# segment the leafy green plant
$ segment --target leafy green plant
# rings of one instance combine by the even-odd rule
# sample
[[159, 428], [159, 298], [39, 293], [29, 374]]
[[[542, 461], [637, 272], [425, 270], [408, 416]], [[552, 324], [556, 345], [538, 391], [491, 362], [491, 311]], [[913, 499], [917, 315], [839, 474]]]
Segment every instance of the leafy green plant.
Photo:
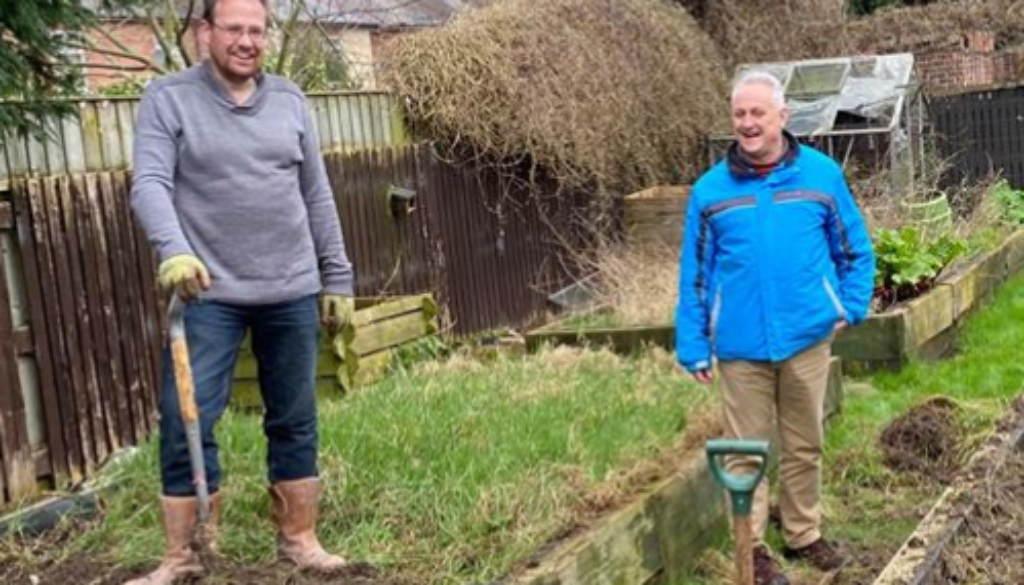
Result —
[[876, 257], [875, 296], [880, 299], [883, 308], [900, 301], [916, 296], [929, 289], [940, 271], [951, 262], [966, 252], [968, 248], [963, 240], [948, 234], [931, 241], [925, 240], [916, 228], [908, 226], [898, 229], [881, 229], [876, 232], [874, 246]]
[[1005, 179], [1001, 179], [993, 185], [990, 192], [992, 197], [996, 200], [1005, 220], [1013, 224], [1024, 224], [1024, 190], [1014, 189]]

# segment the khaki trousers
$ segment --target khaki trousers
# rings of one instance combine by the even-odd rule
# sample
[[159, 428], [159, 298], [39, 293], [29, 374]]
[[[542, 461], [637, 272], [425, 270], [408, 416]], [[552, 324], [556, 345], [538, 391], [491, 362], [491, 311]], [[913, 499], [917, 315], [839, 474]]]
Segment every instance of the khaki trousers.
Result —
[[[820, 538], [820, 493], [824, 406], [831, 352], [831, 337], [783, 362], [741, 361], [719, 361], [727, 439], [758, 439], [775, 441], [777, 432], [779, 458], [778, 477], [780, 492], [780, 508], [784, 541], [789, 548], [803, 548]], [[768, 521], [769, 495], [768, 483], [765, 479], [756, 491], [751, 514], [751, 521], [755, 545], [762, 544]], [[756, 468], [756, 460], [739, 456], [727, 458], [726, 467], [732, 473], [752, 473]]]

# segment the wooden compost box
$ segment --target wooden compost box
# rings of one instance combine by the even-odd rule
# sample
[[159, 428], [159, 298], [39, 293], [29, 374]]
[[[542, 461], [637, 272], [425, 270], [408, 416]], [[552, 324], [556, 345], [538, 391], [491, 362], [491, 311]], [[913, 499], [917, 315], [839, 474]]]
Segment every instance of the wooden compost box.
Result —
[[[351, 322], [333, 337], [324, 330], [321, 334], [317, 374], [317, 391], [321, 396], [354, 389], [377, 380], [385, 373], [395, 350], [405, 344], [437, 332], [437, 306], [430, 294], [382, 299], [357, 298], [355, 311]], [[262, 407], [258, 386], [257, 365], [247, 336], [240, 353], [235, 373], [232, 401], [233, 405], [245, 409]]]
[[339, 364], [335, 374], [338, 382], [344, 389], [353, 389], [377, 380], [384, 373], [391, 362], [395, 350], [405, 344], [437, 333], [438, 308], [430, 293], [396, 299], [385, 302], [357, 302], [357, 309], [350, 323], [333, 339], [333, 350]]
[[681, 236], [685, 223], [686, 210], [689, 199], [690, 186], [657, 186], [626, 196], [623, 201], [624, 222], [629, 243], [635, 245], [663, 244], [678, 250], [681, 243]]

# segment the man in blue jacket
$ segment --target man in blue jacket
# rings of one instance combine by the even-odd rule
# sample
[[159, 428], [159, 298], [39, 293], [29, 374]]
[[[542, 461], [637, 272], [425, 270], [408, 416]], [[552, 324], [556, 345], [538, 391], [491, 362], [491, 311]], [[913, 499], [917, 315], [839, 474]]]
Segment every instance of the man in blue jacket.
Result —
[[[679, 303], [676, 316], [677, 360], [699, 383], [712, 384], [717, 361], [728, 439], [779, 439], [780, 510], [787, 557], [805, 559], [822, 570], [836, 570], [848, 560], [821, 535], [820, 490], [824, 400], [834, 331], [863, 321], [869, 309], [875, 267], [870, 238], [839, 165], [819, 151], [799, 144], [784, 128], [789, 114], [779, 80], [767, 73], [755, 71], [743, 75], [732, 89], [731, 114], [736, 141], [725, 158], [695, 183], [688, 208], [680, 274]], [[756, 493], [752, 512], [755, 572], [757, 585], [785, 585], [789, 583], [763, 541], [768, 515], [768, 487], [763, 483]], [[735, 457], [726, 463], [733, 473], [749, 472], [755, 461]]]

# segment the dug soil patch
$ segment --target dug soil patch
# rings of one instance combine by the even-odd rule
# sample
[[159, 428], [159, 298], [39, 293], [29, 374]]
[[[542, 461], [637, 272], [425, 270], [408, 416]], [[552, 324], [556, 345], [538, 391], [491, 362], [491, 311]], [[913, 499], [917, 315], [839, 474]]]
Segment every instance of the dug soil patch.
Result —
[[943, 583], [983, 583], [995, 585], [1019, 585], [1024, 583], [1024, 454], [1019, 447], [1007, 459], [1003, 467], [987, 482], [973, 492], [972, 497], [974, 507], [954, 541], [944, 552], [940, 569]]
[[[118, 567], [113, 559], [100, 554], [66, 553], [68, 542], [90, 528], [87, 521], [64, 523], [38, 538], [21, 541], [0, 541], [0, 583], [7, 584], [71, 585], [76, 584], [103, 585], [120, 585], [130, 579], [141, 576], [154, 569], [155, 565], [129, 570]], [[414, 581], [400, 577], [382, 575], [370, 565], [355, 563], [338, 574], [326, 575], [300, 572], [285, 563], [263, 564], [242, 564], [222, 558], [212, 559], [206, 577], [176, 582], [209, 585], [247, 584], [262, 585], [414, 585]]]
[[892, 422], [883, 432], [880, 438], [880, 445], [886, 466], [898, 473], [916, 473], [945, 484], [951, 482], [960, 469], [960, 431], [957, 421], [957, 405], [946, 398], [934, 398], [910, 410]]

